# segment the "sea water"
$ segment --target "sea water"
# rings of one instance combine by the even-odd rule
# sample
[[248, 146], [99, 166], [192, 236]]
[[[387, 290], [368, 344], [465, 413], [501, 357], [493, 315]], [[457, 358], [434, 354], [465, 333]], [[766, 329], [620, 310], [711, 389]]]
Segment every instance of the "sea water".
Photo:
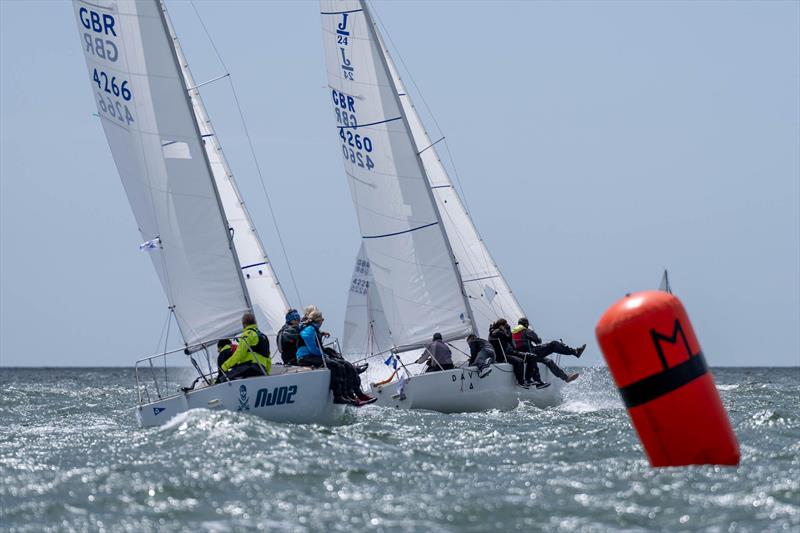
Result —
[[524, 404], [513, 411], [455, 415], [368, 407], [359, 409], [344, 426], [328, 427], [278, 424], [240, 413], [200, 410], [189, 412], [158, 428], [140, 429], [134, 416], [133, 369], [0, 369], [0, 529], [11, 531], [163, 531], [180, 530], [231, 531], [259, 529], [281, 531], [641, 531], [800, 531], [800, 368], [712, 369], [740, 443], [743, 458], [739, 467], [699, 467], [652, 469], [648, 464], [606, 369], [584, 369], [579, 380], [566, 387], [564, 404], [544, 411]]

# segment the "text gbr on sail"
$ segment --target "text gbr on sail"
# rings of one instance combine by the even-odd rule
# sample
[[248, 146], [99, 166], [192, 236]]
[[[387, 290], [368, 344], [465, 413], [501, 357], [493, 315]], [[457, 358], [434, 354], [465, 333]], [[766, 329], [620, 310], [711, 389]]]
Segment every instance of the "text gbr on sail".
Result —
[[353, 113], [355, 113], [354, 104], [355, 102], [353, 97], [337, 92], [336, 90], [332, 90], [332, 94], [333, 100], [335, 105], [340, 107]]
[[[82, 7], [79, 10], [79, 17], [83, 27], [92, 32], [106, 36], [118, 37], [115, 30], [115, 20], [113, 16], [109, 14], [101, 14], [93, 10]], [[87, 51], [100, 58], [115, 62], [118, 57], [118, 52], [115, 44], [112, 40], [99, 37], [94, 37], [89, 33], [84, 33], [83, 36]]]

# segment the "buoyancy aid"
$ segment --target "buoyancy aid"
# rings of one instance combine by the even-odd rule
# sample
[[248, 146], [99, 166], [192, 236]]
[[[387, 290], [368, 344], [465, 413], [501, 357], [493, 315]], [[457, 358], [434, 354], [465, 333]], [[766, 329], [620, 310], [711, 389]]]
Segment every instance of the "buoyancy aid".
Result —
[[527, 328], [522, 325], [516, 325], [512, 330], [512, 337], [514, 345], [517, 350], [523, 351], [527, 351], [528, 348], [526, 340], [524, 338], [524, 333]]

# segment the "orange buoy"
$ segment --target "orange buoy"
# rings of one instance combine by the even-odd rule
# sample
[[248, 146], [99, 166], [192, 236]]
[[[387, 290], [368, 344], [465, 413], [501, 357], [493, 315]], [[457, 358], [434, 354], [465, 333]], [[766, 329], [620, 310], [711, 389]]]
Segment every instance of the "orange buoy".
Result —
[[661, 291], [645, 291], [628, 295], [607, 309], [596, 326], [596, 335], [609, 368], [652, 466], [678, 466], [696, 464], [738, 465], [740, 456], [738, 443], [708, 368], [691, 324], [681, 302], [674, 295]]

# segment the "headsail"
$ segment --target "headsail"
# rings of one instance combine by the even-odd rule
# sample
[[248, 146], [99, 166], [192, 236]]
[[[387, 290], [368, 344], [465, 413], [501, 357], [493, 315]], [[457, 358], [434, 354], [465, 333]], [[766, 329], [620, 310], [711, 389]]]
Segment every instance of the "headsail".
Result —
[[374, 283], [371, 272], [371, 266], [362, 242], [356, 261], [348, 295], [347, 308], [344, 327], [343, 355], [350, 360], [362, 359], [365, 354], [383, 353], [394, 347], [389, 328], [380, 301], [374, 288]]
[[446, 233], [457, 261], [464, 287], [478, 331], [484, 333], [489, 324], [502, 316], [514, 324], [524, 313], [477, 231], [437, 153], [436, 146], [427, 133], [385, 44], [376, 28], [381, 49], [397, 90], [406, 117], [443, 221]]
[[[480, 333], [497, 318], [504, 317], [513, 322], [524, 315], [523, 311], [478, 233], [437, 153], [435, 145], [426, 131], [384, 42], [376, 27], [375, 34], [382, 54], [397, 92], [401, 105], [431, 188], [450, 244], [457, 261], [464, 292], [467, 296], [476, 327]], [[350, 345], [347, 332], [363, 331], [368, 320], [363, 308], [348, 306], [345, 333], [345, 346]], [[357, 341], [352, 343], [354, 348], [363, 343]]]
[[238, 189], [232, 172], [225, 157], [208, 115], [169, 17], [165, 14], [169, 31], [174, 42], [178, 60], [184, 76], [199, 128], [228, 223], [233, 232], [234, 243], [252, 305], [257, 316], [260, 329], [272, 338], [283, 324], [285, 313], [289, 306], [288, 301], [274, 271]]
[[250, 306], [239, 264], [199, 130], [160, 2], [156, 0], [94, 0], [90, 2], [74, 0], [73, 4], [99, 116], [144, 242], [159, 238], [160, 248], [149, 252], [184, 339], [189, 345], [231, 335], [241, 329], [240, 317]]
[[460, 277], [426, 176], [368, 11], [364, 3], [353, 0], [321, 0], [326, 63], [332, 101], [337, 119], [336, 134], [339, 140], [366, 252], [370, 262], [375, 286], [394, 340], [399, 349], [412, 348], [428, 342], [433, 332], [438, 331], [447, 339], [463, 338], [474, 328], [462, 289]]

